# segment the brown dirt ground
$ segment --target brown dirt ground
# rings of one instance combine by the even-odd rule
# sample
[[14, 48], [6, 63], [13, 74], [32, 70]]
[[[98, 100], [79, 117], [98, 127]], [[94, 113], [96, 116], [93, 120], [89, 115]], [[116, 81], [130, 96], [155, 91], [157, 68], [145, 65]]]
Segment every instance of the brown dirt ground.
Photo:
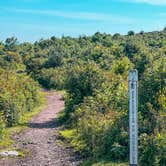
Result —
[[56, 122], [57, 115], [60, 111], [64, 109], [64, 102], [62, 99], [62, 95], [56, 92], [49, 92], [47, 96], [47, 108], [40, 113], [31, 120], [30, 124], [30, 128], [19, 134], [14, 136], [16, 149], [20, 149], [26, 152], [26, 157], [10, 158], [4, 158], [0, 159], [0, 166], [78, 166], [80, 162], [79, 160], [80, 160], [78, 156], [74, 154], [72, 148], [68, 147], [66, 147], [63, 145], [58, 143], [59, 132], [60, 128]]

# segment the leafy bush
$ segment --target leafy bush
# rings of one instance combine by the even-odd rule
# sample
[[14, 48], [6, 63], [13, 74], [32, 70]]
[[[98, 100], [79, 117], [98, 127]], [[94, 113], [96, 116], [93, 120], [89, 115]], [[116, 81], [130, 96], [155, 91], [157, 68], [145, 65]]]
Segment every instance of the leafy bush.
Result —
[[0, 78], [1, 76], [0, 84], [1, 88], [0, 99], [0, 108], [2, 115], [1, 120], [3, 116], [7, 126], [12, 126], [18, 123], [19, 122], [19, 118], [23, 115], [25, 111], [31, 111], [32, 109], [40, 104], [39, 88], [37, 84], [30, 78], [24, 74], [16, 74], [15, 72], [11, 71], [6, 71], [2, 69], [0, 71]]
[[36, 74], [36, 78], [40, 84], [44, 87], [48, 89], [56, 89], [60, 90], [64, 89], [65, 83], [66, 73], [66, 69], [64, 68], [58, 68], [54, 69], [52, 68], [48, 68], [50, 69], [45, 69], [41, 70], [39, 74], [38, 73], [38, 77]]
[[[67, 99], [66, 102], [66, 116], [71, 116], [70, 115], [70, 113], [73, 112], [74, 108], [75, 107], [83, 102], [83, 101], [85, 97], [93, 95], [93, 94], [97, 88], [98, 89], [102, 84], [105, 79], [103, 74], [97, 66], [97, 65], [93, 63], [89, 63], [89, 64], [80, 65], [76, 65], [67, 71], [67, 77], [65, 81], [65, 87], [68, 93]], [[69, 118], [71, 117], [67, 117]]]

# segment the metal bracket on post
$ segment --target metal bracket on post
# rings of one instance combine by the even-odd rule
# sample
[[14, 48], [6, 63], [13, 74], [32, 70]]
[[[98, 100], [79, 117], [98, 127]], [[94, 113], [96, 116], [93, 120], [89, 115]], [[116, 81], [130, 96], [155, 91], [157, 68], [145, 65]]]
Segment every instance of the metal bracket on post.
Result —
[[129, 128], [130, 146], [130, 166], [138, 166], [138, 71], [136, 69], [129, 71]]

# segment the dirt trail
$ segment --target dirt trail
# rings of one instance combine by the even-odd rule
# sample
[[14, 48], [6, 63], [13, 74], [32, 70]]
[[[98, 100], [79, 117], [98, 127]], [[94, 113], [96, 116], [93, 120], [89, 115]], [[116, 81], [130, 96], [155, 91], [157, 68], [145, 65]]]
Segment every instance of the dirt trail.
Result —
[[16, 143], [16, 148], [21, 149], [24, 151], [28, 152], [28, 155], [24, 158], [9, 158], [5, 158], [0, 160], [0, 166], [75, 166], [79, 165], [79, 158], [78, 160], [76, 156], [73, 156], [71, 148], [67, 148], [57, 142], [57, 140], [59, 133], [59, 128], [57, 124], [55, 118], [56, 120], [57, 115], [64, 107], [64, 102], [62, 99], [62, 95], [56, 92], [50, 92], [47, 96], [47, 108], [31, 120], [30, 124], [30, 128], [15, 137]]

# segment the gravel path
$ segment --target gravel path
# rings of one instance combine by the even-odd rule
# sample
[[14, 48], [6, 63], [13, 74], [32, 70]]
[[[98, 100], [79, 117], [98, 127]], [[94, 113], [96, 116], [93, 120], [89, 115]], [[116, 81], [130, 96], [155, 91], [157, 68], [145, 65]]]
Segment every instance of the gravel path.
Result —
[[58, 113], [64, 108], [64, 102], [62, 99], [62, 95], [56, 92], [50, 92], [47, 96], [47, 108], [44, 110], [38, 115], [31, 120], [30, 124], [30, 128], [26, 130], [22, 133], [16, 136], [15, 135], [16, 144], [16, 148], [21, 149], [27, 154], [26, 157], [22, 158], [6, 158], [0, 159], [0, 166], [78, 166], [79, 164], [79, 157], [75, 155], [72, 153], [72, 149], [69, 147], [65, 147], [59, 143], [58, 142], [59, 128], [56, 122], [56, 118]]

